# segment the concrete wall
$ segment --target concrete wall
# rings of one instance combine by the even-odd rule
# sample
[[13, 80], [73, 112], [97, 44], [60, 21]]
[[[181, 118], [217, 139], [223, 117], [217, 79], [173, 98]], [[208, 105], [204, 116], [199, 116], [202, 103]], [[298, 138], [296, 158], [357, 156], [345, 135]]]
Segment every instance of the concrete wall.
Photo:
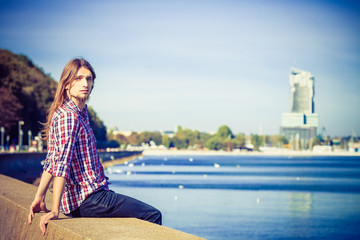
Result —
[[[20, 181], [0, 174], [0, 240], [17, 239], [25, 239], [29, 240], [36, 239], [70, 239], [68, 240], [87, 239], [101, 240], [104, 239], [150, 239], [162, 240], [175, 239], [187, 240], [203, 239], [180, 231], [132, 218], [69, 218], [61, 214], [58, 220], [49, 221], [47, 232], [45, 236], [42, 236], [39, 226], [40, 217], [43, 213], [36, 214], [32, 225], [28, 225], [27, 220], [30, 205], [36, 192], [36, 187], [32, 185]], [[51, 209], [51, 202], [52, 196], [49, 191], [46, 198], [47, 207]]]

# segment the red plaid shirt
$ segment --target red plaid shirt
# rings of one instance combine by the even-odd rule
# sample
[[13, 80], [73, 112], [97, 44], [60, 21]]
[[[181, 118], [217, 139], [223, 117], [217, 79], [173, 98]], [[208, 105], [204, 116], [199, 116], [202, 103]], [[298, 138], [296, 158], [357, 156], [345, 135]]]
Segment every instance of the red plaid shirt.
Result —
[[63, 195], [61, 201], [61, 210], [67, 214], [79, 207], [88, 195], [101, 189], [109, 190], [107, 179], [104, 173], [104, 170], [100, 162], [98, 152], [96, 146], [96, 140], [89, 123], [88, 112], [85, 106], [82, 112], [72, 100], [67, 99], [64, 103], [54, 114], [51, 121], [50, 126], [48, 144], [48, 151], [44, 166], [44, 170], [55, 176], [65, 177], [67, 179]]

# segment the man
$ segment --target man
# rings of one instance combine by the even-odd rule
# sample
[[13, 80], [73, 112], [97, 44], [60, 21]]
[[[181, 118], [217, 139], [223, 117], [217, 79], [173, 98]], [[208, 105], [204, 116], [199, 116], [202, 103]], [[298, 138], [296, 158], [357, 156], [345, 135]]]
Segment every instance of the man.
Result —
[[[46, 231], [46, 224], [51, 220], [58, 218], [60, 206], [64, 214], [73, 217], [132, 217], [156, 223], [161, 225], [162, 218], [160, 211], [151, 206], [132, 198], [119, 194], [109, 190], [107, 178], [101, 165], [96, 147], [96, 140], [89, 124], [88, 114], [86, 104], [93, 87], [96, 76], [94, 71], [90, 64], [84, 59], [73, 59], [65, 66], [59, 82], [54, 100], [50, 108], [43, 133], [48, 142], [48, 150], [40, 183], [34, 200], [30, 207], [28, 221], [30, 225], [35, 213], [42, 211], [47, 212], [41, 217], [40, 228], [44, 235]], [[53, 178], [53, 198], [51, 212], [46, 208], [45, 198], [48, 187]]]

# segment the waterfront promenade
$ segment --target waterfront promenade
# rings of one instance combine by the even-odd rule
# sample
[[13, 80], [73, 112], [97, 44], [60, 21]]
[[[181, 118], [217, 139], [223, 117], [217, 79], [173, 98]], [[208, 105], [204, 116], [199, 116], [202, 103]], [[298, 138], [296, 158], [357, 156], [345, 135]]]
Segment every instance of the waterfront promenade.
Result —
[[[132, 218], [69, 218], [60, 213], [59, 219], [50, 222], [45, 236], [42, 236], [39, 226], [40, 219], [43, 213], [36, 214], [32, 225], [28, 225], [27, 220], [30, 205], [36, 192], [36, 186], [29, 184], [23, 182], [0, 174], [0, 240], [15, 239], [25, 239], [29, 240], [36, 239], [52, 239], [56, 240], [61, 239], [77, 240], [80, 239], [99, 240], [118, 239], [122, 240], [143, 239], [165, 240], [169, 239], [190, 240], [202, 239], [202, 238], [176, 230], [144, 221]], [[48, 191], [46, 199], [47, 207], [51, 208], [52, 193]]]
[[[2, 154], [0, 163], [0, 215], [2, 216], [0, 222], [0, 240], [11, 239], [98, 239], [188, 239], [203, 239], [196, 236], [172, 229], [167, 227], [161, 226], [137, 219], [129, 218], [69, 218], [61, 213], [58, 220], [49, 222], [47, 234], [42, 237], [39, 225], [40, 218], [43, 213], [36, 214], [34, 221], [32, 225], [27, 225], [27, 216], [29, 211], [29, 207], [35, 195], [37, 187], [32, 184], [27, 183], [1, 174], [6, 173], [22, 175], [23, 171], [27, 177], [23, 179], [31, 179], [35, 176], [39, 176], [42, 168], [40, 162], [44, 157], [44, 153], [35, 154], [31, 153], [25, 153], [21, 154]], [[126, 163], [139, 156], [141, 156], [141, 152], [123, 153], [125, 152], [104, 152], [100, 154], [104, 168], [110, 167], [116, 164], [121, 164]], [[51, 209], [52, 192], [47, 191], [46, 202], [48, 209]], [[15, 178], [22, 179], [21, 175]]]

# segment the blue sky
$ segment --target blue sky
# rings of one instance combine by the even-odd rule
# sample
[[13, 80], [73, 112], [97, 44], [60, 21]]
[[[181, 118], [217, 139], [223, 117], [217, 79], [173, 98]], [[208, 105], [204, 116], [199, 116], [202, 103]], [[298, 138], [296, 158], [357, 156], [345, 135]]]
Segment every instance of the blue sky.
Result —
[[320, 127], [325, 127], [328, 135], [351, 135], [354, 129], [360, 136], [360, 46], [359, 42], [360, 26], [359, 4], [354, 1], [214, 1], [66, 1], [0, 1], [0, 47], [28, 56], [57, 81], [65, 64], [74, 57], [82, 56], [92, 64], [97, 74], [94, 90], [89, 103], [108, 127], [116, 126], [121, 130], [172, 130], [178, 125], [207, 132], [216, 131], [219, 126], [226, 124], [235, 132], [276, 134], [280, 131], [281, 113], [290, 111], [289, 73], [291, 65], [310, 72], [315, 76], [315, 110], [320, 116]]

